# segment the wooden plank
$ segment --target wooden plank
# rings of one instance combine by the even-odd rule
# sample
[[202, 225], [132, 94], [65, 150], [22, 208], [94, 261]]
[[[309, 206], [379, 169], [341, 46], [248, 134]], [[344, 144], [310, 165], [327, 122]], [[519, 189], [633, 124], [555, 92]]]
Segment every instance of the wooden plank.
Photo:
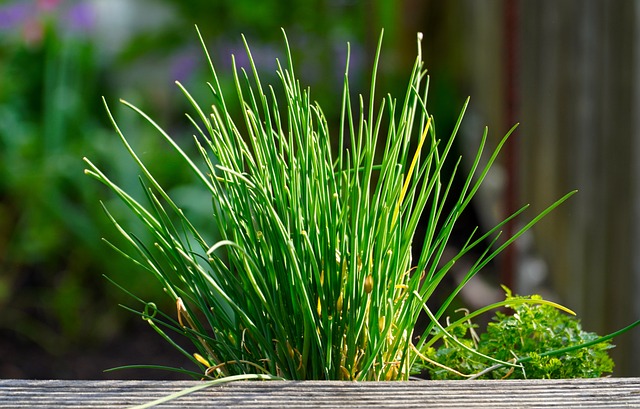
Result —
[[[353, 382], [295, 381], [275, 382], [239, 382], [210, 387], [159, 406], [160, 408], [207, 407], [234, 408], [262, 407], [279, 408], [355, 408], [376, 407], [383, 408], [468, 407], [491, 408], [569, 408], [574, 407], [607, 408], [640, 407], [640, 378], [599, 378], [573, 380], [477, 381]], [[55, 380], [0, 380], [0, 408], [36, 408], [49, 407], [66, 408], [81, 407], [104, 408], [122, 408], [145, 403], [199, 384], [197, 381], [77, 381]]]
[[[593, 0], [522, 0], [521, 5], [521, 83], [520, 142], [522, 203], [532, 203], [531, 212], [537, 212], [570, 190], [578, 189], [579, 193], [553, 212], [534, 228], [535, 248], [549, 266], [549, 280], [558, 295], [557, 300], [577, 312], [586, 330], [602, 334], [610, 333], [635, 320], [640, 312], [637, 291], [640, 281], [640, 265], [636, 259], [640, 220], [637, 216], [640, 203], [637, 153], [639, 149], [640, 130], [634, 120], [639, 109], [638, 62], [640, 15], [636, 3]], [[611, 355], [617, 364], [614, 374], [640, 376], [640, 348], [637, 332], [616, 339]]]

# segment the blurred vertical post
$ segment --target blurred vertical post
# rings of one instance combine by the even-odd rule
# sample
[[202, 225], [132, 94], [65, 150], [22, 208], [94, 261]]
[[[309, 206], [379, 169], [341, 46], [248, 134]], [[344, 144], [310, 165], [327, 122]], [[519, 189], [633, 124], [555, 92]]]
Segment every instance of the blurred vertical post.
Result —
[[[578, 195], [552, 213], [535, 229], [537, 249], [549, 264], [551, 282], [561, 301], [577, 312], [586, 330], [604, 334], [619, 329], [638, 318], [633, 306], [639, 291], [632, 284], [638, 282], [637, 237], [635, 232], [638, 214], [635, 209], [640, 199], [635, 191], [638, 183], [637, 147], [638, 71], [636, 50], [638, 41], [637, 1], [608, 2], [596, 0], [549, 1], [521, 0], [522, 28], [521, 102], [522, 132], [521, 182], [527, 198], [531, 198], [535, 211], [572, 189], [579, 189]], [[613, 340], [617, 347], [610, 352], [616, 364], [614, 375], [637, 376], [640, 372], [637, 362], [640, 349], [629, 333]]]
[[[632, 156], [637, 159], [632, 161], [632, 189], [633, 205], [632, 222], [633, 228], [631, 242], [635, 243], [634, 248], [640, 241], [640, 161], [636, 158], [640, 158], [640, 115], [634, 115], [632, 142]], [[632, 110], [636, 112], [640, 111], [640, 2], [634, 2], [633, 19], [633, 67], [632, 72], [634, 73], [633, 84]], [[632, 288], [631, 293], [635, 295], [633, 299], [631, 317], [636, 319], [640, 318], [640, 251], [632, 251], [633, 256], [632, 265]], [[630, 358], [630, 366], [638, 371], [640, 367], [640, 353], [637, 352], [640, 347], [640, 332], [637, 328], [631, 335], [631, 344], [634, 351]]]
[[[505, 1], [503, 13], [504, 35], [504, 66], [506, 83], [504, 89], [506, 130], [516, 123], [519, 109], [518, 75], [519, 61], [518, 57], [519, 31], [519, 18], [519, 1]], [[518, 178], [517, 165], [518, 161], [517, 154], [517, 138], [512, 137], [505, 147], [506, 186], [504, 204], [504, 216], [505, 218], [517, 211], [517, 182]], [[515, 273], [516, 269], [516, 258], [515, 247], [509, 245], [503, 253], [500, 282], [513, 290], [517, 285]], [[505, 229], [507, 239], [513, 235], [515, 230], [514, 221], [508, 222]]]

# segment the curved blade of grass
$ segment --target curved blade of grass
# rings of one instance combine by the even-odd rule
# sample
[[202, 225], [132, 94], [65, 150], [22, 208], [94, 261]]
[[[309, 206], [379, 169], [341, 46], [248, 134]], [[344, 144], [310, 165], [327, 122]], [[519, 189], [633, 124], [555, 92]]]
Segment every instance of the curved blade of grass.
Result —
[[153, 407], [179, 398], [206, 388], [227, 383], [240, 381], [259, 380], [285, 380], [283, 378], [269, 375], [257, 374], [247, 374], [241, 375], [229, 376], [214, 380], [202, 382], [201, 384], [191, 387], [148, 403], [131, 407], [130, 409], [143, 409]]
[[202, 373], [200, 373], [180, 368], [173, 367], [160, 365], [146, 365], [142, 364], [138, 365], [127, 365], [110, 368], [104, 370], [104, 372], [112, 372], [121, 370], [136, 369], [146, 369], [167, 371], [171, 372], [175, 372], [183, 374], [195, 379], [202, 379]]
[[[491, 304], [468, 313], [463, 317], [451, 323], [444, 328], [448, 331], [457, 326], [469, 321], [478, 316], [493, 310], [514, 305], [523, 304], [533, 304], [548, 305], [575, 316], [576, 314], [574, 311], [560, 304], [545, 299], [513, 298], [512, 299], [504, 300]], [[420, 350], [429, 347], [433, 344], [445, 334], [436, 334], [429, 338], [426, 343], [415, 346]], [[427, 339], [427, 337], [423, 335], [422, 339]]]
[[[515, 367], [519, 367], [519, 365], [513, 363], [502, 361], [500, 360], [481, 353], [474, 349], [467, 346], [462, 343], [455, 337], [448, 332], [446, 328], [441, 325], [425, 303], [427, 302], [423, 302], [423, 311], [427, 314], [431, 321], [439, 330], [439, 334], [431, 338], [432, 339], [439, 335], [444, 336], [460, 348], [466, 350], [471, 353], [478, 356], [490, 361], [506, 366]], [[420, 299], [420, 296], [417, 292], [414, 292], [414, 295]]]

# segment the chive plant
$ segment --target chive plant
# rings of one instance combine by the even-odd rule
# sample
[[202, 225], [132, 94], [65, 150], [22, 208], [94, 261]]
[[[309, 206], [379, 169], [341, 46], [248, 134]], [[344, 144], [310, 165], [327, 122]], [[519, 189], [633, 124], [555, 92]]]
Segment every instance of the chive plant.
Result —
[[[195, 225], [162, 186], [127, 141], [107, 106], [107, 111], [122, 142], [139, 167], [146, 197], [140, 201], [122, 189], [87, 158], [87, 173], [111, 188], [152, 234], [154, 242], [142, 242], [105, 209], [117, 229], [128, 241], [131, 247], [117, 250], [157, 278], [175, 303], [176, 311], [159, 311], [154, 303], [135, 298], [142, 304], [137, 312], [163, 337], [194, 363], [200, 370], [174, 369], [193, 376], [210, 378], [252, 376], [328, 380], [406, 380], [427, 357], [423, 353], [443, 336], [463, 348], [439, 321], [464, 284], [537, 221], [575, 192], [567, 194], [526, 224], [512, 237], [498, 241], [500, 228], [525, 210], [526, 206], [482, 235], [476, 229], [452, 260], [443, 257], [454, 226], [474, 196], [513, 128], [481, 166], [487, 135], [486, 128], [462, 189], [451, 199], [453, 179], [461, 160], [449, 156], [466, 107], [466, 102], [450, 135], [440, 140], [426, 104], [429, 79], [424, 68], [418, 35], [418, 53], [401, 100], [388, 95], [377, 100], [376, 81], [380, 42], [374, 60], [368, 100], [351, 97], [347, 56], [339, 124], [329, 124], [322, 110], [296, 76], [286, 35], [286, 62], [278, 61], [279, 85], [263, 85], [245, 40], [250, 69], [233, 66], [235, 91], [225, 95], [209, 53], [203, 45], [211, 70], [211, 106], [206, 109], [200, 106], [185, 87], [176, 83], [194, 110], [189, 119], [195, 130], [194, 144], [200, 156], [190, 157], [157, 123], [131, 103], [122, 102], [155, 127], [211, 197], [211, 224]], [[437, 310], [431, 311], [426, 303], [458, 259], [479, 248], [480, 255], [462, 281]], [[423, 312], [431, 319], [424, 332], [414, 333], [416, 323]], [[173, 340], [175, 333], [188, 338], [193, 345], [185, 349]], [[414, 242], [419, 222], [427, 226], [424, 241]], [[240, 101], [241, 113], [230, 112], [231, 97]], [[453, 176], [444, 177], [443, 166], [453, 160]], [[486, 356], [491, 365], [517, 366]], [[213, 229], [219, 237], [214, 243], [204, 238]], [[412, 259], [412, 247], [422, 248], [418, 259]], [[518, 302], [555, 304], [542, 300], [523, 299]], [[499, 303], [483, 308], [479, 313], [505, 304]]]

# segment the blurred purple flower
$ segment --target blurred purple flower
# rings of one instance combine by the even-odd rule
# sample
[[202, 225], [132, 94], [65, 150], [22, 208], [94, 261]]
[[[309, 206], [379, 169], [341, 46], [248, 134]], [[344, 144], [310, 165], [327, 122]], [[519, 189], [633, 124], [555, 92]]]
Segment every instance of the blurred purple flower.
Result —
[[34, 11], [33, 4], [21, 2], [17, 2], [6, 5], [0, 6], [0, 30], [12, 30], [23, 26], [24, 23], [33, 12]]
[[85, 32], [83, 33], [90, 32], [95, 27], [96, 21], [95, 9], [87, 2], [78, 2], [70, 7], [66, 12], [64, 19], [65, 26], [69, 28], [72, 31]]
[[39, 0], [37, 1], [38, 7], [38, 9], [46, 11], [51, 11], [56, 9], [61, 2], [61, 0]]
[[187, 49], [174, 56], [171, 67], [171, 78], [180, 82], [183, 83], [187, 82], [192, 76], [196, 70], [200, 62], [199, 55], [195, 49]]
[[87, 1], [77, 1], [64, 8], [60, 0], [41, 0], [21, 1], [17, 0], [11, 3], [0, 6], [0, 30], [9, 32], [13, 31], [29, 43], [36, 43], [40, 40], [45, 22], [51, 17], [59, 32], [86, 33], [92, 30], [95, 25], [96, 16], [92, 5]]

